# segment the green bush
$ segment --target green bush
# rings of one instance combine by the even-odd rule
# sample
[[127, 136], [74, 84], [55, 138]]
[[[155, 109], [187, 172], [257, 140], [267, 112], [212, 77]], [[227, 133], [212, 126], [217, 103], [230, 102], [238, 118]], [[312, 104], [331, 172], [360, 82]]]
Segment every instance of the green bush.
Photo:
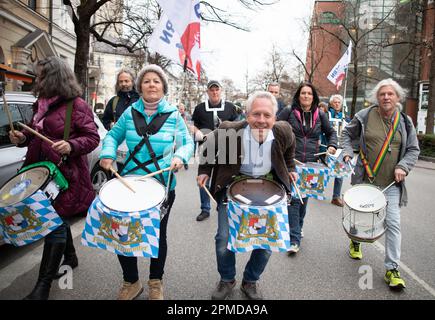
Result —
[[420, 155], [425, 156], [431, 157], [435, 157], [435, 135], [433, 134], [419, 134], [418, 137], [420, 148], [421, 150]]

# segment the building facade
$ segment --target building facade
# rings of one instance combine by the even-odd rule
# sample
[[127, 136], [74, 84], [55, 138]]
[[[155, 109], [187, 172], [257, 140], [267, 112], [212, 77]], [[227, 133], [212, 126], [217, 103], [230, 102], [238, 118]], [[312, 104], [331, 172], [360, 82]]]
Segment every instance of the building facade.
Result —
[[[76, 40], [73, 27], [67, 6], [63, 5], [62, 0], [4, 0], [0, 2], [0, 37], [0, 63], [17, 69], [25, 73], [33, 73], [33, 63], [48, 56], [58, 56], [64, 59], [73, 69]], [[31, 86], [26, 86], [21, 81], [11, 80], [7, 82], [6, 89], [12, 91], [29, 90]]]
[[[404, 108], [416, 124], [421, 83], [428, 79], [428, 73], [421, 70], [429, 70], [430, 62], [426, 53], [421, 53], [424, 47], [424, 40], [428, 33], [433, 32], [433, 25], [424, 28], [425, 15], [434, 1], [414, 0], [347, 0], [343, 1], [316, 1], [313, 14], [312, 25], [317, 32], [313, 32], [311, 42], [308, 46], [307, 65], [311, 62], [309, 54], [320, 56], [324, 43], [329, 43], [330, 50], [322, 62], [323, 67], [314, 71], [313, 83], [319, 88], [320, 94], [324, 99], [333, 94], [339, 93], [346, 97], [347, 105], [351, 106], [353, 97], [357, 111], [369, 105], [367, 98], [370, 92], [379, 81], [386, 78], [392, 78], [407, 90], [407, 98]], [[343, 85], [338, 91], [326, 78], [331, 69], [344, 53], [352, 35], [353, 42], [352, 60], [349, 66], [345, 93]]]

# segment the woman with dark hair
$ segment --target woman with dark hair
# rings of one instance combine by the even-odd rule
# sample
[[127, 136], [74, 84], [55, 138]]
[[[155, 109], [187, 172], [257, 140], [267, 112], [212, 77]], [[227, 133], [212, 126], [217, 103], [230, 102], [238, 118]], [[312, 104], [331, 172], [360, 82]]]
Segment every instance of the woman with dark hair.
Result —
[[[337, 146], [337, 138], [336, 133], [329, 123], [328, 117], [318, 106], [319, 102], [319, 98], [315, 88], [310, 82], [304, 82], [298, 88], [293, 98], [292, 105], [281, 112], [278, 117], [278, 120], [288, 121], [292, 127], [296, 138], [296, 147], [295, 158], [301, 163], [318, 161], [318, 158], [315, 154], [319, 152], [319, 135], [324, 134], [328, 143], [327, 153], [335, 154]], [[300, 249], [300, 245], [302, 234], [302, 229], [307, 208], [308, 198], [303, 198], [303, 203], [297, 198], [292, 199], [291, 204], [288, 208], [291, 244], [289, 254], [296, 254]]]
[[[37, 282], [33, 290], [25, 299], [38, 300], [48, 300], [52, 279], [61, 276], [57, 272], [63, 255], [64, 257], [63, 265], [67, 265], [73, 268], [77, 266], [78, 262], [69, 225], [65, 219], [87, 210], [95, 196], [90, 177], [87, 159], [87, 155], [98, 146], [99, 137], [90, 106], [79, 96], [83, 93], [74, 74], [67, 64], [57, 57], [48, 57], [36, 63], [36, 81], [33, 91], [38, 98], [33, 107], [34, 114], [29, 126], [44, 136], [52, 140], [55, 144], [50, 144], [27, 131], [9, 131], [10, 141], [20, 147], [28, 147], [24, 166], [42, 161], [50, 161], [56, 165], [65, 177], [69, 185], [68, 189], [60, 193], [54, 201], [53, 206], [57, 213], [64, 223], [45, 237], [43, 253]], [[72, 112], [70, 121], [66, 121], [68, 110]], [[69, 134], [65, 133], [69, 130]]]

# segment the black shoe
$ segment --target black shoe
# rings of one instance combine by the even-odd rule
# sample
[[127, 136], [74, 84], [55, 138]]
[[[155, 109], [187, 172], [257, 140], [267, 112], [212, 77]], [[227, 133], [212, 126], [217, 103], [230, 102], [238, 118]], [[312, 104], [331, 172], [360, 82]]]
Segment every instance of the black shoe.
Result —
[[188, 170], [189, 167], [188, 164], [184, 164], [184, 169], [187, 170]]
[[205, 211], [203, 211], [197, 216], [196, 220], [198, 221], [202, 221], [206, 219], [210, 216], [210, 213]]
[[234, 279], [232, 282], [228, 282], [220, 281], [212, 294], [212, 300], [223, 300], [227, 298], [231, 293], [236, 284], [236, 282]]
[[57, 273], [62, 256], [65, 250], [65, 243], [50, 243], [44, 242], [44, 248], [37, 282], [31, 293], [24, 298], [24, 300], [46, 300], [48, 299], [52, 281]]
[[257, 282], [247, 282], [243, 281], [240, 288], [241, 288], [241, 291], [251, 300], [261, 300], [263, 299], [257, 288], [256, 283]]

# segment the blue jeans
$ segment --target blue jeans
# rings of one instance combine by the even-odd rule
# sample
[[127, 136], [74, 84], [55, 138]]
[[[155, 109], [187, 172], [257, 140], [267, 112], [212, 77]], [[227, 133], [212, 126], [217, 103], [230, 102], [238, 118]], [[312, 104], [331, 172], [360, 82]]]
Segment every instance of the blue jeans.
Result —
[[386, 216], [386, 223], [387, 229], [385, 235], [385, 259], [384, 263], [387, 270], [395, 269], [398, 268], [400, 262], [401, 248], [401, 240], [400, 217], [400, 197], [401, 187], [395, 185], [386, 190], [385, 195], [387, 199]]
[[[234, 280], [236, 275], [235, 257], [235, 253], [227, 249], [227, 245], [229, 236], [229, 227], [227, 211], [227, 206], [223, 204], [223, 196], [221, 195], [218, 201], [218, 229], [215, 238], [217, 263], [218, 271], [223, 282], [230, 282]], [[258, 281], [266, 266], [271, 255], [271, 251], [262, 249], [256, 249], [251, 252], [250, 258], [245, 268], [243, 276], [243, 281], [248, 282], [254, 282]]]
[[[201, 211], [204, 211], [210, 213], [211, 207], [210, 203], [210, 199], [204, 188], [199, 188], [200, 193], [201, 207]], [[210, 187], [210, 179], [209, 179], [206, 184], [207, 189], [211, 188]]]
[[304, 218], [306, 214], [307, 205], [308, 201], [308, 197], [302, 199], [304, 203], [303, 205], [298, 198], [293, 198], [291, 203], [288, 207], [288, 212], [290, 232], [290, 238], [291, 244], [295, 244], [300, 245], [301, 239], [301, 231], [303, 227], [304, 222]]
[[340, 198], [341, 196], [341, 191], [343, 182], [343, 178], [337, 177], [336, 177], [334, 181], [333, 194], [332, 198], [335, 199]]

